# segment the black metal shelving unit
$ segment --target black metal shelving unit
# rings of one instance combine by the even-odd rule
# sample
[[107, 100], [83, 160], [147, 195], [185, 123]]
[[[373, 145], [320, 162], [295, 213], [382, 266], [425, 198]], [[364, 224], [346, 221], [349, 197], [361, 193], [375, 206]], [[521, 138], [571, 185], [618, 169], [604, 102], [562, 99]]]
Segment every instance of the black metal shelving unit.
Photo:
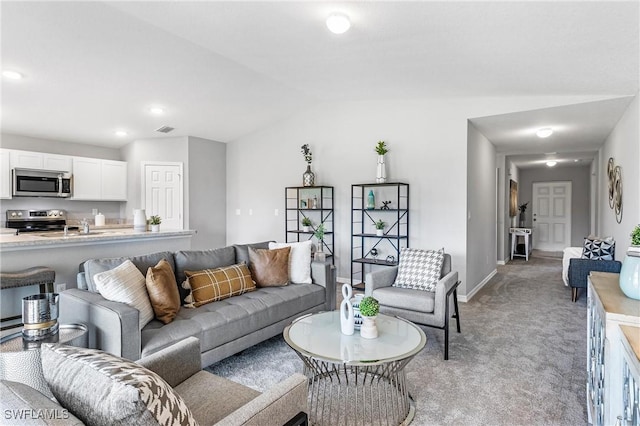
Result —
[[[319, 186], [307, 187], [302, 186], [298, 187], [285, 187], [285, 242], [298, 242], [312, 239], [317, 246], [319, 240], [313, 235], [319, 225], [323, 224], [325, 228], [324, 238], [322, 242], [322, 247], [327, 256], [327, 260], [334, 262], [334, 190], [333, 186]], [[309, 230], [305, 232], [301, 223], [303, 218], [309, 218], [313, 223]]]
[[[381, 183], [352, 184], [351, 197], [351, 273], [352, 285], [357, 288], [364, 288], [365, 273], [372, 268], [397, 265], [401, 248], [409, 247], [409, 184], [397, 182]], [[381, 219], [387, 223], [382, 236], [377, 235], [375, 229], [375, 222]], [[367, 203], [369, 191], [373, 191], [375, 199], [374, 208], [367, 208]], [[384, 209], [382, 201], [391, 201]], [[378, 256], [373, 255], [377, 250]]]

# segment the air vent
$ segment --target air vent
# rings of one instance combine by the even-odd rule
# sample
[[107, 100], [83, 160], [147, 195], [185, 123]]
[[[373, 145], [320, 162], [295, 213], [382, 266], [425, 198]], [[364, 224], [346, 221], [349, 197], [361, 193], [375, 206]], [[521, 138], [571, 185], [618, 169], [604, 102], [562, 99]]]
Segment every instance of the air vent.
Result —
[[164, 133], [168, 133], [174, 130], [174, 128], [169, 126], [163, 126], [155, 130], [158, 132]]

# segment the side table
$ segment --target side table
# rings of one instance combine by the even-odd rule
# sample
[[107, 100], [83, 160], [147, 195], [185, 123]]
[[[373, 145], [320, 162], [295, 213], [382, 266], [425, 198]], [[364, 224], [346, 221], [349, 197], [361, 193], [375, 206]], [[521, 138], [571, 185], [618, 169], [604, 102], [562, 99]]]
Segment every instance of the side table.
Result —
[[20, 382], [26, 384], [42, 393], [48, 397], [53, 398], [43, 374], [40, 353], [40, 344], [45, 343], [62, 343], [73, 346], [84, 347], [88, 346], [87, 326], [83, 324], [60, 324], [57, 336], [35, 342], [24, 340], [21, 332], [8, 335], [0, 340], [0, 379]]

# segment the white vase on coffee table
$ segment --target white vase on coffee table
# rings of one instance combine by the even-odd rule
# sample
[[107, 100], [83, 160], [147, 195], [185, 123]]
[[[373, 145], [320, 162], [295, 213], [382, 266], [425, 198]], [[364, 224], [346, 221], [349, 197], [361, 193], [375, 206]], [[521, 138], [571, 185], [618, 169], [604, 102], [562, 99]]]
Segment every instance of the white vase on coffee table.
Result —
[[378, 331], [376, 321], [377, 316], [366, 316], [362, 315], [362, 324], [360, 328], [360, 333], [362, 338], [370, 339], [374, 339], [378, 337]]

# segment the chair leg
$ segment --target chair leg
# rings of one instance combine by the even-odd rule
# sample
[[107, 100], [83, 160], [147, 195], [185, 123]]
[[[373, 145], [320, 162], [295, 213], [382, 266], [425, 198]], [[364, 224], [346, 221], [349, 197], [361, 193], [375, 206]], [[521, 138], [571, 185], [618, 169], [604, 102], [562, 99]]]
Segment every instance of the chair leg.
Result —
[[577, 300], [578, 288], [576, 287], [572, 287], [572, 302], [574, 302], [574, 304]]
[[447, 319], [445, 322], [444, 334], [445, 332], [444, 351], [444, 360], [448, 360], [448, 348], [449, 332], [448, 325], [449, 327], [449, 322]]
[[453, 291], [454, 305], [455, 313], [454, 317], [456, 318], [457, 330], [458, 334], [459, 333], [461, 332], [460, 323], [460, 317], [458, 308], [457, 295], [457, 289]]

